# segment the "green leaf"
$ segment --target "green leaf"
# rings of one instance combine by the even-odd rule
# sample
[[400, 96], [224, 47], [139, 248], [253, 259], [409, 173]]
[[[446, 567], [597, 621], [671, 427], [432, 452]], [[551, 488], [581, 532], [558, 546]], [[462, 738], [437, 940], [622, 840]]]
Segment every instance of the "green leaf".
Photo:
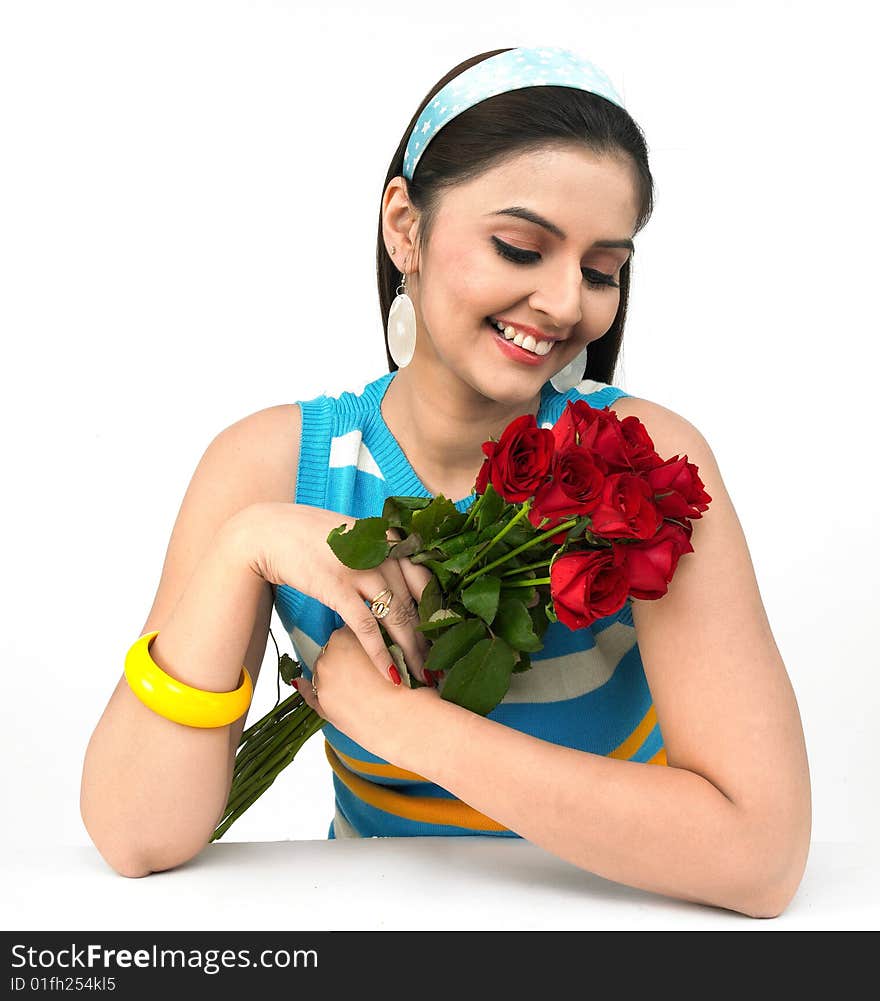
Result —
[[423, 633], [432, 633], [439, 632], [466, 619], [450, 609], [440, 609], [434, 613], [432, 617], [427, 621], [416, 626], [415, 629]]
[[389, 558], [397, 559], [408, 558], [422, 551], [424, 547], [422, 537], [416, 532], [410, 532], [404, 539], [390, 543]]
[[530, 669], [532, 665], [531, 659], [528, 653], [521, 651], [520, 654], [520, 658], [513, 667], [513, 673], [522, 673]]
[[424, 623], [429, 621], [435, 612], [442, 608], [442, 595], [438, 579], [432, 575], [430, 579], [423, 589], [418, 603], [418, 607], [420, 622]]
[[582, 535], [591, 523], [591, 518], [588, 516], [582, 516], [572, 528], [567, 531], [566, 537], [568, 541], [581, 538]]
[[454, 626], [432, 643], [425, 666], [433, 672], [438, 671], [447, 671], [474, 646], [476, 642], [485, 636], [486, 628], [480, 619], [475, 618], [464, 621]]
[[502, 586], [501, 593], [501, 599], [514, 599], [520, 601], [528, 608], [529, 602], [533, 600], [538, 590], [534, 587], [524, 588], [526, 587], [506, 588]]
[[494, 489], [491, 483], [487, 482], [484, 499], [476, 515], [475, 520], [478, 530], [482, 532], [488, 527], [498, 524], [506, 503]]
[[442, 565], [447, 572], [454, 574], [460, 574], [463, 570], [472, 560], [476, 552], [476, 548], [469, 548], [444, 561]]
[[357, 520], [351, 528], [344, 524], [331, 530], [327, 538], [327, 542], [339, 560], [348, 567], [355, 569], [370, 569], [379, 565], [388, 557], [389, 543], [386, 537], [388, 525], [384, 518], [372, 517]]
[[300, 662], [293, 659], [286, 652], [281, 655], [279, 662], [279, 671], [282, 681], [286, 684], [290, 684], [291, 680], [302, 676], [302, 666]]
[[523, 602], [515, 598], [501, 600], [493, 626], [494, 632], [501, 637], [515, 650], [534, 652], [542, 649], [543, 644], [534, 631], [531, 617]]
[[527, 519], [523, 519], [515, 524], [505, 537], [504, 541], [509, 543], [512, 548], [517, 548], [521, 545], [534, 538], [538, 533]]
[[433, 558], [425, 558], [423, 559], [415, 558], [410, 562], [417, 563], [421, 563], [434, 573], [438, 579], [441, 590], [447, 594], [450, 589], [450, 585], [455, 575], [448, 570], [444, 564]]
[[447, 671], [441, 694], [443, 698], [480, 715], [485, 716], [501, 702], [508, 689], [514, 664], [514, 651], [498, 636], [480, 640]]
[[460, 598], [466, 609], [483, 619], [487, 625], [491, 625], [496, 615], [498, 608], [501, 583], [499, 579], [487, 573], [474, 580], [461, 594]]
[[454, 536], [438, 544], [438, 548], [444, 553], [447, 558], [457, 554], [476, 545], [479, 540], [479, 533], [475, 530], [470, 530]]
[[[387, 498], [383, 507], [383, 518], [389, 519], [395, 516], [399, 519], [407, 512], [411, 513], [428, 507], [432, 502], [434, 498], [424, 498], [407, 495], [395, 495]], [[393, 527], [400, 527], [402, 521], [398, 520]]]
[[549, 625], [549, 619], [544, 605], [539, 601], [535, 606], [527, 609], [532, 619], [533, 629], [536, 635], [543, 641], [544, 636]]
[[458, 511], [452, 504], [452, 509], [446, 516], [438, 526], [437, 539], [449, 539], [457, 537], [461, 534], [461, 530], [467, 520], [467, 514]]
[[552, 597], [551, 597], [544, 607], [547, 616], [550, 623], [555, 623], [559, 620], [556, 615]]
[[413, 514], [411, 524], [412, 530], [418, 533], [425, 542], [426, 547], [433, 546], [439, 535], [440, 526], [453, 514], [459, 514], [453, 503], [441, 494], [434, 497], [431, 504], [427, 507]]

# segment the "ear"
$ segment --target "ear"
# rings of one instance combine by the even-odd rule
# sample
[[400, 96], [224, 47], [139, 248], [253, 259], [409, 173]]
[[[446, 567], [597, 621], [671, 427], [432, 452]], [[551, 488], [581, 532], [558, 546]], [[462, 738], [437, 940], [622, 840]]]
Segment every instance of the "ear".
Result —
[[[389, 181], [382, 198], [382, 228], [386, 251], [400, 271], [404, 271], [405, 267], [414, 263], [413, 259], [419, 222], [419, 214], [410, 204], [408, 196], [407, 181], [401, 176], [396, 176]], [[418, 269], [410, 267], [409, 275]], [[395, 255], [391, 255], [390, 250], [395, 247]]]

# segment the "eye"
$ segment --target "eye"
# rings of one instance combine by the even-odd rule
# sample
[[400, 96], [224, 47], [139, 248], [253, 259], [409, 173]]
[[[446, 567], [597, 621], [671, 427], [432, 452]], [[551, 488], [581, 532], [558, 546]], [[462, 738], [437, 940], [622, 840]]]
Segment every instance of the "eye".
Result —
[[[518, 264], [531, 264], [540, 259], [540, 254], [514, 247], [492, 235], [491, 239], [496, 250], [505, 259]], [[586, 281], [592, 286], [619, 288], [619, 283], [615, 282], [613, 276], [594, 269], [583, 268], [582, 272]]]

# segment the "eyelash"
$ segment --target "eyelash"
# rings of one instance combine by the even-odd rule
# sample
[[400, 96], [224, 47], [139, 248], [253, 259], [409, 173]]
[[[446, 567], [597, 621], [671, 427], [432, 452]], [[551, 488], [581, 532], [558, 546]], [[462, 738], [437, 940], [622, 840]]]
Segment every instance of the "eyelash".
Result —
[[[493, 235], [492, 240], [496, 250], [501, 256], [512, 262], [520, 264], [527, 264], [534, 263], [540, 256], [535, 252], [525, 251], [511, 246]], [[619, 283], [615, 282], [612, 276], [593, 269], [582, 269], [585, 278], [590, 285], [606, 288], [620, 288]], [[597, 275], [598, 279], [589, 277], [589, 275]]]

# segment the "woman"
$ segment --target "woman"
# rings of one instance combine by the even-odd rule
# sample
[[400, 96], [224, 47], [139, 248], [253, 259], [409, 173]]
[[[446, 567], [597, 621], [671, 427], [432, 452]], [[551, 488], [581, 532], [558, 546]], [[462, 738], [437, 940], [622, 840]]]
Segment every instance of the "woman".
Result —
[[[584, 869], [645, 890], [767, 918], [783, 912], [797, 890], [806, 865], [811, 829], [810, 775], [796, 700], [766, 617], [741, 528], [709, 445], [694, 426], [673, 411], [611, 385], [623, 332], [634, 237], [652, 214], [652, 183], [643, 136], [602, 71], [567, 50], [521, 48], [485, 53], [456, 66], [432, 91], [410, 123], [389, 169], [381, 205], [377, 262], [390, 372], [356, 392], [267, 408], [223, 430], [208, 446], [184, 498], [153, 606], [133, 651], [155, 670], [235, 706], [224, 725], [151, 710], [122, 675], [89, 745], [83, 771], [82, 817], [100, 853], [119, 873], [136, 877], [180, 864], [204, 848], [224, 811], [250, 692], [263, 658], [273, 604], [310, 671], [300, 693], [322, 717], [338, 804], [329, 836], [424, 835], [521, 836]], [[388, 495], [444, 495], [465, 512], [484, 456], [480, 446], [525, 412], [550, 427], [570, 399], [641, 419], [661, 456], [688, 455], [713, 501], [662, 599], [628, 600], [620, 612], [577, 632], [552, 623], [532, 669], [514, 677], [505, 700], [485, 718], [440, 698], [437, 679], [422, 670], [427, 649], [414, 606], [430, 574], [406, 559], [389, 559], [372, 571], [350, 571], [325, 543], [331, 528], [380, 513]], [[390, 660], [377, 618], [425, 687], [406, 687]]]

